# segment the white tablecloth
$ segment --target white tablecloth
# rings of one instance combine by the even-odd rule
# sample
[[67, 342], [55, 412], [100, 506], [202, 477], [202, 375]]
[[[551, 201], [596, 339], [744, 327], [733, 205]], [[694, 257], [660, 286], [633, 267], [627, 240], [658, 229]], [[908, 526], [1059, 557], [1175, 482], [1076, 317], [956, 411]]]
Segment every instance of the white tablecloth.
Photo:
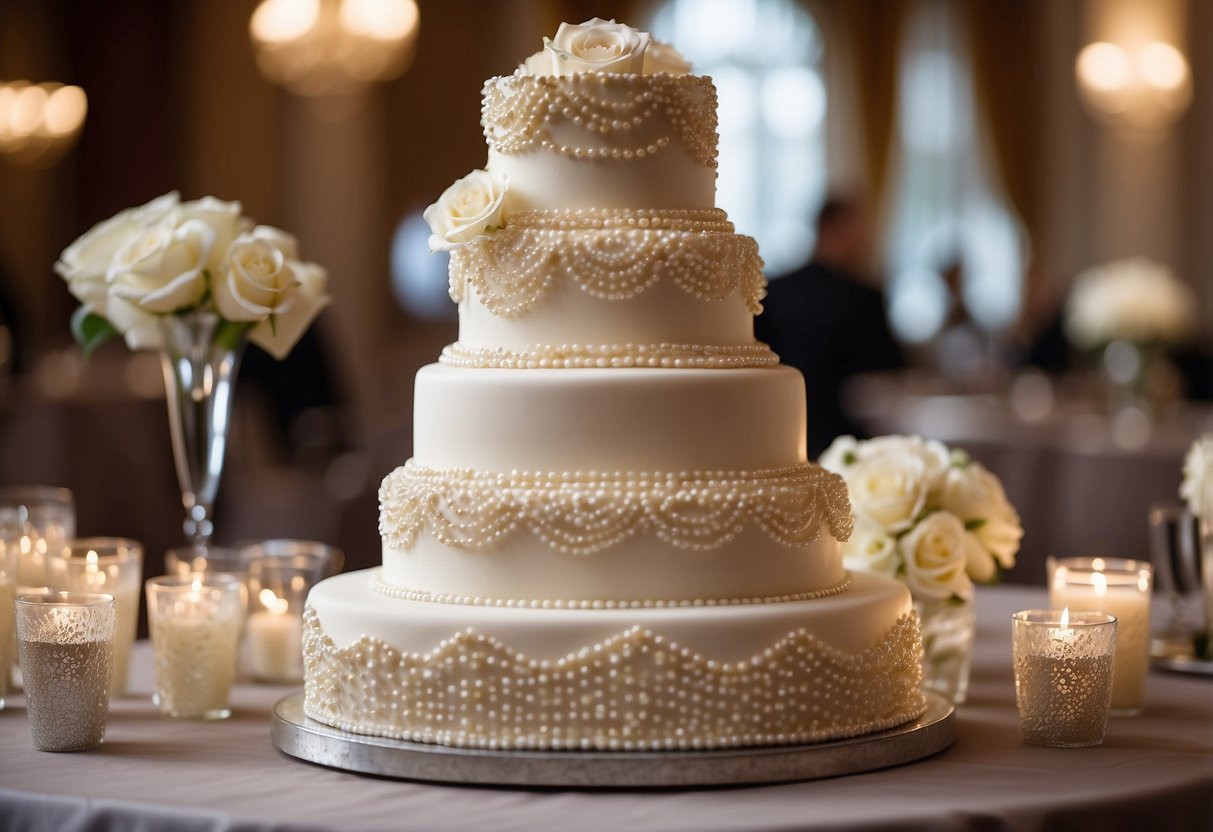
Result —
[[31, 751], [23, 698], [14, 696], [0, 716], [0, 829], [78, 832], [106, 829], [142, 830], [468, 830], [799, 830], [803, 829], [944, 830], [1213, 830], [1213, 679], [1155, 672], [1150, 676], [1145, 716], [1110, 721], [1105, 745], [1090, 749], [1051, 749], [1023, 746], [1018, 733], [1010, 660], [1009, 617], [1013, 610], [1044, 605], [1043, 591], [1003, 587], [978, 592], [979, 623], [970, 700], [959, 709], [956, 745], [931, 758], [898, 768], [820, 781], [748, 788], [637, 793], [473, 788], [372, 779], [303, 763], [275, 751], [269, 740], [269, 708], [291, 689], [243, 684], [234, 691], [235, 716], [219, 723], [179, 722], [160, 718], [150, 702], [149, 647], [142, 643], [136, 651], [135, 696], [113, 703], [106, 743], [94, 753], [52, 754]]

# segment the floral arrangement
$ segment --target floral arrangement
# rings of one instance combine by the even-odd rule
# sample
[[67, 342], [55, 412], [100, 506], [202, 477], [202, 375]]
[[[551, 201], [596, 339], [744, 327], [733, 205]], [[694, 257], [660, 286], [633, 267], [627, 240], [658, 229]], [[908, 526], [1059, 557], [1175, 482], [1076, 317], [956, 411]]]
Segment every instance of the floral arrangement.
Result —
[[242, 214], [242, 204], [208, 197], [183, 203], [173, 191], [136, 208], [127, 209], [93, 227], [64, 250], [54, 267], [81, 305], [72, 319], [72, 332], [87, 352], [112, 337], [122, 335], [130, 349], [157, 349], [163, 346], [162, 318], [197, 311], [211, 311], [221, 319], [214, 339], [232, 347], [246, 337], [279, 359], [284, 358], [328, 301], [326, 271], [317, 264], [300, 261], [295, 237], [270, 226], [258, 226]]
[[[648, 34], [611, 20], [594, 18], [581, 24], [562, 23], [554, 38], [544, 38], [544, 48], [525, 60], [514, 74], [529, 76], [565, 76], [580, 73], [655, 74], [686, 75], [692, 67], [674, 47], [654, 40]], [[504, 227], [504, 201], [509, 185], [507, 177], [489, 170], [474, 171], [451, 185], [423, 214], [431, 229], [429, 244], [431, 251], [453, 251]]]
[[847, 484], [855, 520], [855, 531], [843, 547], [844, 561], [849, 569], [880, 574], [904, 581], [917, 601], [970, 600], [973, 582], [993, 582], [1003, 569], [1013, 566], [1023, 534], [1019, 516], [1008, 501], [999, 478], [960, 450], [949, 450], [943, 443], [912, 436], [886, 436], [864, 441], [842, 435], [821, 456], [820, 465], [842, 476]]
[[1207, 434], [1197, 439], [1187, 452], [1183, 466], [1183, 476], [1179, 492], [1180, 497], [1186, 501], [1192, 514], [1202, 518], [1213, 503], [1213, 482], [1209, 481], [1213, 474], [1213, 434]]
[[1143, 258], [1133, 258], [1109, 263], [1089, 269], [1078, 276], [1065, 309], [1065, 332], [1074, 344], [1085, 349], [1097, 349], [1119, 339], [1137, 344], [1175, 343], [1187, 336], [1195, 322], [1196, 297], [1191, 287], [1177, 279], [1167, 267]]

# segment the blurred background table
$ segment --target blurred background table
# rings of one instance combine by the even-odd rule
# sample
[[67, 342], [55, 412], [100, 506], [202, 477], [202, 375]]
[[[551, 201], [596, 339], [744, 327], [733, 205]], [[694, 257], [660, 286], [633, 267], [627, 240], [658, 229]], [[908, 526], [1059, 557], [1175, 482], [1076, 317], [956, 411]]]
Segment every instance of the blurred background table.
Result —
[[1104, 746], [1088, 749], [1052, 749], [1024, 746], [1018, 732], [1010, 658], [1010, 612], [1046, 603], [1043, 590], [1004, 586], [978, 590], [978, 626], [970, 700], [958, 711], [958, 742], [942, 753], [913, 765], [823, 781], [705, 791], [599, 792], [474, 788], [374, 779], [302, 763], [277, 752], [270, 743], [270, 707], [291, 688], [241, 684], [233, 691], [234, 718], [217, 724], [160, 719], [151, 703], [150, 648], [140, 642], [132, 686], [136, 695], [113, 704], [106, 743], [95, 753], [50, 754], [31, 751], [22, 697], [15, 696], [0, 717], [0, 827], [75, 832], [110, 828], [220, 832], [228, 830], [584, 829], [809, 830], [1133, 830], [1155, 828], [1176, 832], [1206, 832], [1213, 827], [1213, 678], [1151, 673], [1145, 716], [1110, 721]]

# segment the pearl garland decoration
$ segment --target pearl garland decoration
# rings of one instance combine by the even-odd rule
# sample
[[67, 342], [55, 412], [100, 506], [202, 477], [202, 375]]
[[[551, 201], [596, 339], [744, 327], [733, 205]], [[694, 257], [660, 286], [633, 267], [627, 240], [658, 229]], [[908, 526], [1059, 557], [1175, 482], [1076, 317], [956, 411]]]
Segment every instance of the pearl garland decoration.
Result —
[[803, 743], [851, 737], [900, 725], [923, 714], [927, 705], [919, 688], [921, 645], [916, 617], [911, 612], [896, 623], [879, 645], [854, 655], [835, 649], [800, 627], [742, 662], [721, 662], [638, 626], [554, 660], [530, 658], [491, 636], [468, 629], [456, 633], [426, 653], [405, 652], [368, 635], [340, 649], [324, 631], [313, 607], [304, 613], [305, 713], [311, 718], [349, 732], [465, 748], [660, 751]]
[[464, 469], [430, 469], [411, 459], [384, 478], [379, 492], [380, 512], [379, 530], [386, 546], [399, 550], [409, 549], [424, 531], [446, 546], [475, 549], [486, 548], [524, 528], [555, 550], [584, 556], [604, 551], [640, 533], [649, 534], [675, 547], [691, 550], [712, 550], [732, 540], [748, 523], [789, 548], [817, 540], [824, 526], [839, 542], [849, 539], [853, 524], [847, 488], [842, 478], [811, 463], [750, 471], [616, 472], [579, 471], [490, 473]]
[[[563, 77], [514, 75], [489, 79], [483, 89], [481, 122], [488, 145], [502, 154], [518, 154], [538, 147], [570, 158], [631, 160], [659, 154], [676, 136], [699, 165], [717, 168], [717, 95], [710, 78], [690, 75], [675, 76], [664, 74], [645, 76], [608, 73], [581, 73]], [[555, 125], [571, 126], [586, 137], [578, 144], [560, 144], [553, 138], [551, 130]], [[664, 128], [671, 129], [672, 135], [653, 133]]]
[[778, 365], [780, 359], [767, 345], [759, 342], [748, 345], [698, 345], [663, 343], [650, 345], [629, 343], [600, 345], [586, 344], [536, 345], [517, 351], [500, 348], [473, 348], [457, 342], [443, 348], [439, 361], [449, 366], [463, 368], [550, 369], [593, 368], [695, 368], [720, 369], [771, 367]]
[[841, 594], [850, 588], [852, 580], [849, 574], [840, 582], [825, 589], [772, 596], [761, 596], [737, 598], [612, 600], [605, 599], [505, 599], [432, 592], [396, 586], [384, 582], [378, 570], [370, 585], [375, 591], [388, 597], [408, 601], [465, 606], [529, 609], [568, 609], [585, 610], [648, 609], [732, 606], [742, 606], [809, 601]]
[[567, 281], [596, 298], [611, 301], [632, 300], [660, 280], [669, 279], [690, 295], [704, 301], [721, 301], [740, 291], [751, 314], [760, 314], [767, 286], [756, 242], [752, 238], [722, 231], [695, 231], [669, 227], [620, 226], [569, 229], [509, 224], [453, 252], [449, 268], [451, 298], [457, 303], [463, 301], [469, 284], [487, 310], [495, 316], [510, 318], [521, 316], [541, 300], [556, 281]]

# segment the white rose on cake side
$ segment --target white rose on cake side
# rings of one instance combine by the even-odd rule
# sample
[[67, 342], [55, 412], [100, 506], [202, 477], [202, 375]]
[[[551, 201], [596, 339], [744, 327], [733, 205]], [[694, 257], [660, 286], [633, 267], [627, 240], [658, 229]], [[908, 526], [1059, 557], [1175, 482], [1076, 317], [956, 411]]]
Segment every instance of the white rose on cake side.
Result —
[[502, 227], [504, 223], [503, 200], [508, 189], [508, 180], [505, 176], [485, 170], [476, 170], [447, 187], [436, 202], [425, 209], [423, 216], [430, 228], [429, 247], [431, 251], [450, 251], [466, 245], [476, 239]]
[[644, 70], [645, 53], [650, 42], [649, 34], [612, 20], [592, 19], [581, 24], [561, 23], [554, 38], [544, 40], [545, 50], [553, 54], [552, 74], [560, 76], [589, 72], [607, 72], [625, 74], [641, 74]]

